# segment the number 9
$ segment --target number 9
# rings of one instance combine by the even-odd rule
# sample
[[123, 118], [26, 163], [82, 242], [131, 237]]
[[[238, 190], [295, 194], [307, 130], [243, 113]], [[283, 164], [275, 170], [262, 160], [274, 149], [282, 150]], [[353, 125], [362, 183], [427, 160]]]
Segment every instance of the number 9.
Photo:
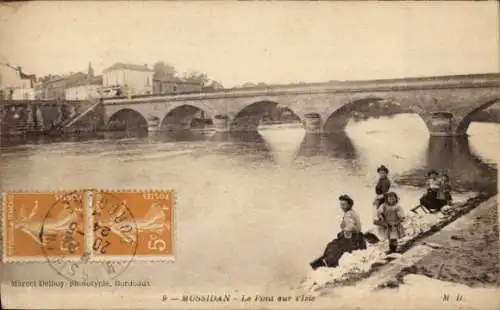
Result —
[[165, 250], [166, 248], [166, 243], [164, 240], [160, 239], [158, 239], [158, 236], [152, 235], [150, 235], [150, 239], [148, 242], [148, 249], [151, 250], [155, 250], [161, 252]]

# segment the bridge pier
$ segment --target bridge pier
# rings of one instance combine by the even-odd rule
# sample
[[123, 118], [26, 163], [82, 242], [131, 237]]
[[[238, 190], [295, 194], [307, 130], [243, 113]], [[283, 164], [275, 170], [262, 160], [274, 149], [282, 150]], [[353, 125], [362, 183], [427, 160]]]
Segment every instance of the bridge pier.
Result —
[[432, 114], [430, 118], [426, 122], [430, 135], [431, 136], [436, 137], [459, 136], [466, 136], [466, 132], [458, 129], [458, 126], [456, 126], [456, 122], [452, 113], [446, 112], [438, 112]]
[[321, 133], [321, 116], [317, 113], [309, 113], [305, 115], [304, 114], [304, 118], [303, 122], [304, 128], [307, 134], [317, 134]]
[[216, 132], [229, 132], [230, 130], [229, 121], [229, 117], [226, 115], [216, 115], [213, 119], [213, 124]]
[[193, 116], [189, 115], [185, 115], [187, 116], [171, 117], [165, 121], [165, 128], [161, 128], [162, 123], [161, 125], [160, 123], [160, 129], [168, 131], [181, 131], [190, 130], [193, 119]]
[[154, 116], [152, 116], [147, 119], [148, 127], [148, 133], [154, 133], [160, 131], [161, 123], [159, 118]]

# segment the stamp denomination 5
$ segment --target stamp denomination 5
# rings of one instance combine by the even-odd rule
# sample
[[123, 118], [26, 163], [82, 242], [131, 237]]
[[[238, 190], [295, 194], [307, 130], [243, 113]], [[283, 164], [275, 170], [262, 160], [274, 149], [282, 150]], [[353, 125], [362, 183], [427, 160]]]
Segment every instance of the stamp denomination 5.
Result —
[[[94, 227], [93, 237], [95, 246], [93, 254], [95, 258], [103, 256], [110, 258], [126, 257], [133, 255], [137, 259], [168, 259], [173, 257], [173, 193], [169, 191], [147, 191], [141, 192], [109, 191], [96, 193], [92, 203]], [[106, 247], [105, 251], [98, 250], [98, 246]]]
[[[70, 193], [58, 192], [38, 192], [36, 193], [10, 193], [4, 194], [3, 213], [4, 220], [3, 241], [3, 258], [5, 262], [22, 261], [44, 261], [46, 255], [53, 256], [63, 256], [69, 259], [81, 256], [85, 250], [85, 241], [86, 211], [83, 205], [84, 192], [74, 192]], [[49, 251], [44, 253], [44, 248]], [[64, 200], [59, 199], [64, 196]]]

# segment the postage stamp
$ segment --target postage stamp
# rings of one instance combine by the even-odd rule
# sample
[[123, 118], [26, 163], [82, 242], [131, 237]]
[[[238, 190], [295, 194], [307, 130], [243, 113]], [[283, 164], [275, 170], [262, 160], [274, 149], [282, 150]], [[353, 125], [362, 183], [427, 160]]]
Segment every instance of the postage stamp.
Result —
[[[107, 209], [101, 207], [99, 212], [91, 212], [95, 190], [86, 190], [82, 200], [74, 197], [71, 193], [60, 198], [48, 212], [40, 234], [44, 241], [42, 248], [49, 266], [61, 276], [69, 280], [89, 281], [115, 278], [126, 270], [132, 261], [137, 242], [135, 236], [137, 228], [126, 206], [121, 205], [119, 200], [107, 194], [103, 194], [104, 200], [112, 209], [110, 221], [103, 224], [99, 221], [93, 221], [94, 217]], [[69, 214], [76, 213], [81, 209], [85, 209], [86, 219], [83, 228], [84, 243], [74, 237], [79, 233], [72, 222], [63, 229], [63, 239], [65, 244], [69, 244], [71, 255], [74, 251], [77, 256], [69, 260], [66, 254], [57, 250], [65, 246], [49, 235], [45, 230], [46, 224], [53, 214], [57, 214], [62, 205]], [[103, 261], [92, 261], [94, 252], [106, 253], [106, 248], [114, 242], [111, 238], [110, 230], [118, 225], [119, 231], [125, 230], [118, 220], [114, 221], [119, 216], [128, 225], [124, 234], [126, 238], [118, 240], [134, 249], [127, 255], [122, 256], [121, 262]], [[75, 249], [84, 249], [76, 253]], [[91, 238], [94, 233], [98, 238]], [[111, 227], [110, 222], [116, 225]]]
[[66, 277], [73, 278], [77, 275], [76, 268], [82, 273], [87, 263], [116, 261], [117, 262], [104, 267], [112, 273], [117, 273], [128, 266], [132, 260], [151, 260], [172, 261], [174, 249], [173, 213], [174, 205], [174, 194], [172, 190], [119, 191], [82, 190], [70, 192], [15, 192], [3, 194], [3, 262], [48, 262], [57, 272]]
[[174, 197], [173, 191], [96, 191], [93, 196], [92, 203], [92, 260], [118, 260], [132, 256], [137, 260], [173, 260], [174, 247], [173, 242], [173, 219]]
[[68, 260], [79, 259], [85, 252], [85, 234], [87, 223], [87, 210], [85, 206], [85, 192], [80, 190], [75, 192], [22, 192], [4, 193], [3, 198], [3, 262], [44, 261], [49, 257], [61, 256]]

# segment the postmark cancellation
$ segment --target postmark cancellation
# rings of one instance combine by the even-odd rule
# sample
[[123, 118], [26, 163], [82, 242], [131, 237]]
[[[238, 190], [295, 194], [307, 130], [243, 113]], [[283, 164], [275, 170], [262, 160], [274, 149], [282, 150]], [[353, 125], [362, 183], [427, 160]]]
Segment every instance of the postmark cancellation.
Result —
[[76, 191], [44, 192], [8, 192], [2, 194], [2, 215], [3, 219], [2, 240], [2, 258], [5, 263], [28, 262], [41, 262], [82, 261], [89, 262], [147, 260], [160, 261], [174, 261], [174, 212], [175, 196], [173, 190], [78, 190]]

